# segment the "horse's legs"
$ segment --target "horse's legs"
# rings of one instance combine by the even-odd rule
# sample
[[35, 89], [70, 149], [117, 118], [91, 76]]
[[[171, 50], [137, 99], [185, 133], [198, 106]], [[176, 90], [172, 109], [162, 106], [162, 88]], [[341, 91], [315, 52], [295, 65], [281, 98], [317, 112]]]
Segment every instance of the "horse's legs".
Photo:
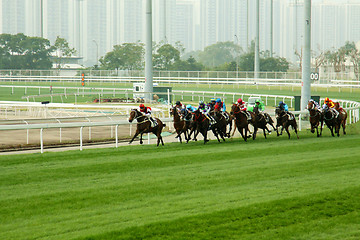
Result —
[[267, 138], [266, 135], [266, 131], [265, 130], [269, 131], [267, 127], [265, 125], [265, 128], [263, 128], [263, 132], [265, 139]]
[[[246, 128], [238, 128], [238, 132], [239, 131], [241, 135], [245, 142], [246, 140], [247, 142], [247, 133]], [[244, 133], [243, 132], [245, 132], [245, 136]]]
[[289, 140], [290, 138], [289, 126], [286, 126], [285, 129], [288, 135]]
[[255, 140], [257, 131], [259, 129], [256, 127], [254, 127], [253, 136], [253, 140]]
[[220, 142], [220, 139], [219, 139], [217, 131], [213, 128], [212, 131], [216, 138], [217, 138], [218, 142]]
[[141, 132], [140, 135], [140, 144], [143, 144], [143, 138], [142, 140], [143, 132]]
[[130, 144], [134, 141], [135, 137], [139, 135], [139, 131], [137, 130], [133, 137], [130, 141], [129, 144]]

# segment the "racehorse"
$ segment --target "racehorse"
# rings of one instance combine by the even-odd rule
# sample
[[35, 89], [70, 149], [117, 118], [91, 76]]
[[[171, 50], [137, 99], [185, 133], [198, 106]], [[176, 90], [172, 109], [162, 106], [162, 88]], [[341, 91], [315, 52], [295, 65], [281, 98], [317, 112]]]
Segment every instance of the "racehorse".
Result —
[[[323, 119], [323, 114], [320, 110], [315, 108], [315, 104], [311, 102], [309, 102], [307, 106], [307, 108], [309, 112], [310, 117], [309, 119], [311, 126], [311, 132], [314, 133], [316, 128], [317, 136], [318, 137], [320, 137], [322, 135]], [[320, 124], [320, 135], [319, 133], [318, 128]]]
[[204, 139], [204, 144], [209, 141], [207, 138], [207, 133], [209, 128], [210, 122], [208, 118], [200, 112], [199, 108], [198, 110], [194, 111], [194, 120], [193, 120], [195, 124], [194, 126], [198, 132], [199, 132], [203, 135]]
[[[336, 110], [327, 106], [325, 106], [324, 111], [324, 119], [325, 123], [330, 130], [331, 131], [331, 135], [334, 136], [334, 130], [336, 135], [337, 134], [338, 138], [340, 135], [340, 124], [345, 121], [346, 122], [347, 113], [346, 115], [344, 114], [337, 113]], [[343, 125], [344, 134], [346, 134], [344, 126]]]
[[226, 111], [222, 112], [217, 107], [215, 110], [214, 108], [213, 115], [214, 115], [218, 117], [220, 119], [224, 118], [226, 122], [225, 127], [225, 129], [229, 124], [229, 130], [226, 134], [226, 129], [225, 130], [225, 137], [226, 135], [229, 139], [230, 137], [230, 135], [232, 127], [233, 116]]
[[188, 129], [187, 129], [185, 120], [181, 120], [180, 116], [177, 109], [174, 107], [173, 106], [170, 110], [170, 115], [171, 115], [175, 118], [173, 119], [174, 123], [174, 127], [176, 131], [177, 135], [176, 138], [179, 138], [180, 142], [181, 144], [182, 142], [181, 134], [183, 133], [186, 141], [188, 138]]
[[347, 112], [341, 107], [340, 106], [339, 102], [335, 102], [335, 108], [339, 113], [340, 127], [344, 128], [343, 129], [343, 134], [346, 135], [346, 130], [345, 132], [346, 124], [347, 116]]
[[273, 124], [274, 123], [272, 119], [269, 114], [265, 113], [260, 113], [258, 108], [256, 105], [253, 109], [252, 121], [250, 123], [254, 126], [253, 139], [254, 140], [255, 140], [257, 131], [259, 128], [263, 129], [263, 131], [265, 139], [266, 139], [266, 134], [265, 130], [267, 130], [270, 135], [271, 131], [267, 128], [267, 126], [265, 125], [270, 124], [273, 128], [275, 131], [275, 128]]
[[[284, 111], [284, 110], [278, 107], [275, 109], [275, 113], [277, 116], [277, 122], [276, 126], [277, 136], [282, 135], [282, 134], [284, 127], [290, 140], [290, 136], [289, 127], [290, 125], [294, 130], [296, 134], [298, 139], [299, 139], [298, 133], [297, 130], [297, 123], [295, 117], [292, 113]], [[279, 135], [278, 129], [281, 125], [281, 132]]]
[[157, 118], [153, 118], [157, 121], [157, 126], [153, 127], [151, 125], [151, 121], [139, 111], [136, 109], [132, 109], [130, 113], [130, 116], [128, 120], [131, 123], [135, 118], [137, 121], [137, 129], [134, 136], [133, 137], [129, 143], [130, 144], [132, 143], [136, 136], [140, 135], [140, 144], [144, 144], [143, 143], [142, 135], [145, 133], [150, 133], [150, 132], [156, 135], [157, 137], [157, 145], [158, 147], [161, 140], [162, 145], [164, 145], [163, 140], [161, 134], [162, 130], [166, 125], [162, 123], [163, 122], [159, 119]]
[[235, 128], [237, 128], [242, 137], [246, 142], [248, 137], [249, 139], [252, 136], [248, 136], [247, 133], [247, 132], [251, 132], [250, 131], [248, 127], [248, 120], [246, 115], [244, 111], [241, 111], [239, 106], [237, 104], [233, 104], [231, 110], [230, 114], [234, 117], [235, 124]]
[[[230, 133], [229, 136], [226, 132], [226, 129], [228, 122], [224, 115], [220, 110], [215, 109], [213, 114], [214, 114], [213, 118], [214, 118], [216, 122], [214, 125], [210, 126], [210, 128], [214, 134], [217, 138], [220, 143], [220, 138], [219, 140], [218, 135], [225, 141], [224, 137], [227, 136], [231, 137], [230, 136]], [[227, 112], [228, 116], [230, 115]], [[230, 118], [229, 116], [228, 118]]]

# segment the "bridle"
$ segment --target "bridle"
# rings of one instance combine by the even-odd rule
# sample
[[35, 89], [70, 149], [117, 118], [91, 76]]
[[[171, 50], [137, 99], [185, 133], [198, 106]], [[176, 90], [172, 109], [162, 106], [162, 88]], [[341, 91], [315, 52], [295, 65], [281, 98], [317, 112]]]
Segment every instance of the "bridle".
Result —
[[[139, 122], [136, 123], [139, 124], [149, 121], [149, 119], [145, 118], [145, 116], [141, 114], [139, 114], [139, 111], [135, 109], [133, 109], [132, 112], [135, 112], [136, 115], [134, 116], [133, 120], [137, 120]], [[142, 121], [140, 121], [138, 119], [142, 117], [144, 117], [144, 120]]]

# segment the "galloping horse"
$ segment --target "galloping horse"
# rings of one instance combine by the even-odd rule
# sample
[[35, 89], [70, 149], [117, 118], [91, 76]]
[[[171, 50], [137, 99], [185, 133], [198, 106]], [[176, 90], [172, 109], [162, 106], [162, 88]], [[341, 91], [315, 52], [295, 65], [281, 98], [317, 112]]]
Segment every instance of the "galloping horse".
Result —
[[270, 116], [269, 114], [265, 113], [264, 114], [260, 113], [258, 108], [256, 105], [253, 109], [254, 116], [252, 116], [252, 120], [253, 119], [251, 122], [254, 127], [253, 138], [253, 140], [255, 140], [257, 131], [259, 128], [263, 129], [263, 131], [265, 139], [266, 139], [266, 134], [265, 130], [267, 130], [269, 134], [271, 132], [267, 127], [266, 125], [269, 124], [275, 129], [274, 124], [273, 126], [273, 121]]
[[245, 111], [241, 111], [240, 108], [237, 104], [233, 104], [231, 110], [230, 114], [234, 117], [235, 125], [235, 126], [238, 130], [244, 140], [247, 141], [247, 138], [249, 138], [252, 136], [248, 136], [247, 133], [247, 132], [251, 132], [250, 131], [248, 127], [248, 122], [246, 114], [243, 112]]
[[[217, 138], [220, 143], [220, 138], [219, 140], [218, 135], [225, 141], [224, 137], [227, 136], [231, 137], [230, 136], [230, 133], [229, 136], [226, 132], [226, 129], [228, 122], [225, 117], [223, 113], [219, 110], [215, 109], [213, 118], [215, 119], [216, 123], [210, 127], [214, 134]], [[230, 115], [227, 112], [228, 116]]]
[[129, 143], [130, 144], [132, 143], [136, 136], [140, 135], [140, 144], [143, 144], [142, 135], [145, 133], [150, 133], [150, 132], [156, 135], [157, 137], [157, 145], [158, 147], [161, 140], [162, 145], [164, 145], [163, 140], [161, 134], [162, 130], [166, 125], [162, 123], [163, 122], [159, 119], [158, 118], [154, 118], [157, 122], [157, 126], [153, 127], [151, 127], [151, 123], [149, 119], [136, 109], [132, 109], [130, 115], [129, 120], [130, 124], [135, 118], [137, 121], [137, 129], [135, 133], [135, 134]]
[[195, 126], [198, 132], [199, 132], [203, 135], [204, 139], [204, 144], [209, 141], [207, 138], [207, 134], [210, 122], [209, 119], [200, 112], [199, 109], [194, 112], [194, 120]]
[[[288, 112], [288, 113], [278, 107], [275, 110], [275, 112], [277, 116], [277, 124], [276, 126], [277, 136], [282, 135], [282, 134], [284, 127], [290, 140], [290, 133], [288, 128], [289, 128], [290, 125], [294, 130], [296, 134], [298, 139], [299, 139], [298, 133], [297, 130], [297, 123], [295, 117], [292, 113]], [[278, 129], [281, 125], [282, 129], [281, 127], [281, 132], [279, 135]]]
[[[309, 102], [307, 106], [307, 108], [309, 112], [310, 117], [309, 119], [311, 126], [311, 132], [314, 133], [316, 128], [317, 136], [318, 137], [320, 137], [322, 135], [323, 119], [323, 114], [320, 110], [315, 108], [315, 104], [314, 104], [311, 102]], [[320, 124], [320, 135], [319, 133], [318, 128]]]
[[[341, 114], [339, 113], [337, 114], [335, 109], [330, 108], [326, 106], [324, 109], [324, 119], [326, 126], [330, 129], [331, 133], [331, 134], [334, 138], [334, 130], [338, 137], [340, 136], [339, 129], [340, 131], [340, 126], [341, 122], [343, 122], [345, 117], [345, 122], [346, 120], [347, 115]], [[344, 134], [346, 134], [344, 127], [343, 126]]]
[[170, 110], [170, 115], [173, 115], [174, 119], [174, 127], [176, 131], [177, 135], [176, 138], [179, 138], [180, 142], [181, 144], [182, 142], [181, 134], [183, 133], [185, 137], [185, 140], [188, 140], [188, 129], [187, 129], [185, 120], [181, 120], [178, 111], [175, 107], [172, 107]]
[[335, 102], [335, 108], [339, 113], [340, 127], [344, 128], [343, 129], [343, 134], [346, 135], [346, 130], [345, 132], [346, 124], [347, 116], [347, 112], [341, 107], [340, 106], [339, 102]]

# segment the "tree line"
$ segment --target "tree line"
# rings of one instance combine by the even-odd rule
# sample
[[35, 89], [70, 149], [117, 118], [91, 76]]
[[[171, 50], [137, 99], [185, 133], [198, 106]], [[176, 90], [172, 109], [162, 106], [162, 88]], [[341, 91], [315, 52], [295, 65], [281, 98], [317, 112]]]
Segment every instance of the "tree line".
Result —
[[53, 46], [51, 45], [49, 40], [39, 37], [31, 37], [27, 36], [22, 33], [19, 33], [14, 35], [8, 34], [0, 34], [0, 69], [36, 69], [40, 70], [52, 68], [53, 63], [52, 54], [57, 56], [57, 64], [60, 65], [61, 59], [65, 56], [71, 56], [76, 53], [75, 48], [70, 48], [68, 42], [63, 38], [57, 37]]
[[[185, 49], [179, 41], [173, 44], [163, 42], [157, 43], [153, 43], [153, 66], [154, 70], [180, 71], [254, 71], [254, 59], [255, 45], [253, 41], [246, 52], [238, 45], [230, 41], [226, 42], [219, 42], [206, 47], [203, 51], [195, 51], [185, 54]], [[70, 47], [67, 40], [58, 36], [52, 46], [49, 40], [39, 37], [30, 37], [19, 33], [14, 35], [8, 34], [0, 34], [0, 69], [51, 69], [54, 62], [59, 69], [63, 58], [72, 56], [76, 54], [76, 50]], [[92, 69], [114, 70], [140, 70], [144, 69], [144, 65], [145, 45], [139, 41], [135, 43], [125, 43], [114, 46], [112, 51], [108, 52], [99, 59], [100, 65], [93, 66]], [[333, 67], [335, 72], [345, 71], [345, 65], [346, 61], [352, 63], [356, 75], [358, 78], [360, 62], [360, 53], [354, 42], [346, 42], [345, 45], [337, 49], [322, 51], [317, 54], [313, 51], [312, 58], [315, 71], [322, 65], [327, 64]], [[270, 51], [264, 51], [260, 53], [260, 71], [287, 72], [291, 65], [285, 58], [279, 57], [270, 57]], [[294, 52], [298, 57], [300, 71], [302, 67], [302, 52]]]

